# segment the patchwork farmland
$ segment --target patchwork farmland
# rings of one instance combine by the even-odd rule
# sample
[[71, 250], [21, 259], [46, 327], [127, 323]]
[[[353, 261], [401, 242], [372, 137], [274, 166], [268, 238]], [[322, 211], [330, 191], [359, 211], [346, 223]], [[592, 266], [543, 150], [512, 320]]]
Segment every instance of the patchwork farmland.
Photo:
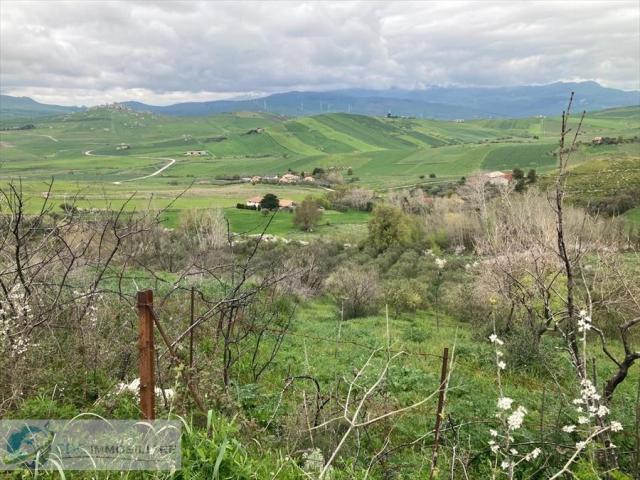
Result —
[[[204, 117], [169, 117], [123, 110], [96, 108], [88, 111], [31, 120], [5, 120], [0, 126], [0, 180], [19, 179], [31, 198], [29, 208], [39, 209], [48, 183], [54, 178], [52, 198], [60, 202], [68, 195], [77, 195], [79, 206], [90, 208], [117, 207], [127, 200], [130, 208], [161, 208], [171, 203], [176, 216], [183, 209], [218, 207], [230, 208], [250, 197], [270, 192], [298, 201], [309, 195], [321, 195], [325, 192], [314, 185], [253, 185], [237, 180], [243, 177], [281, 175], [289, 170], [310, 173], [316, 168], [335, 169], [355, 185], [374, 189], [382, 195], [390, 188], [457, 181], [476, 172], [535, 168], [540, 175], [554, 170], [559, 122], [558, 118], [535, 118], [512, 120], [484, 120], [461, 122], [374, 117], [337, 113], [294, 119], [260, 113], [245, 112]], [[596, 176], [598, 167], [613, 158], [625, 163], [625, 170], [637, 171], [640, 157], [640, 143], [591, 146], [591, 139], [596, 136], [632, 138], [640, 135], [640, 108], [631, 107], [589, 113], [583, 127], [582, 144], [572, 159], [574, 167]], [[238, 229], [246, 227], [247, 212], [232, 212], [231, 217]], [[31, 122], [36, 128], [25, 130], [10, 129]], [[335, 212], [335, 224], [345, 224], [339, 212]], [[367, 217], [349, 218], [360, 224]], [[201, 155], [186, 155], [187, 151], [205, 152]]]

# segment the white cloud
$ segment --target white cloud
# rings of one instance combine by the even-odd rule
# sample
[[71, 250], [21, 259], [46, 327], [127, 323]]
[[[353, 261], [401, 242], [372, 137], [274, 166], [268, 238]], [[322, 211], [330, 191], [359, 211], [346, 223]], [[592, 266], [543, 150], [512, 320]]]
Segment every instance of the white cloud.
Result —
[[432, 84], [499, 85], [547, 83], [559, 80], [594, 79], [612, 87], [640, 89], [640, 8], [636, 0], [591, 2], [460, 2], [315, 2], [311, 3], [259, 2], [53, 2], [2, 1], [0, 11], [0, 89], [5, 93], [32, 96], [39, 100], [67, 104], [91, 104], [130, 99], [162, 104], [180, 101], [227, 98], [246, 93], [274, 92], [297, 89], [318, 90], [351, 87], [383, 88], [392, 87], [417, 88]]

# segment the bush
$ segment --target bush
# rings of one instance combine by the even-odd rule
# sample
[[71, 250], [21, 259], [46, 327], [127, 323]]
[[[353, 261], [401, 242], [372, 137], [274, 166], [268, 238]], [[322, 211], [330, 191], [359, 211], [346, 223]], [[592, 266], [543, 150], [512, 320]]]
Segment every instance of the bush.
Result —
[[373, 314], [378, 311], [378, 276], [377, 271], [370, 267], [354, 264], [347, 264], [338, 268], [327, 280], [327, 287], [335, 299], [339, 308], [344, 307], [344, 319], [361, 317]]
[[255, 205], [247, 205], [243, 203], [237, 203], [236, 206], [237, 209], [242, 209], [251, 210], [255, 211], [259, 209], [259, 207]]
[[389, 282], [385, 285], [385, 301], [394, 311], [396, 317], [404, 312], [416, 314], [414, 313], [424, 304], [421, 285], [415, 280], [410, 280], [402, 279]]
[[557, 371], [553, 365], [555, 356], [553, 348], [549, 343], [542, 341], [537, 341], [536, 336], [529, 330], [523, 327], [519, 327], [512, 330], [505, 339], [506, 343], [505, 348], [507, 352], [507, 364], [519, 370], [523, 370], [541, 375], [545, 375], [549, 369]]

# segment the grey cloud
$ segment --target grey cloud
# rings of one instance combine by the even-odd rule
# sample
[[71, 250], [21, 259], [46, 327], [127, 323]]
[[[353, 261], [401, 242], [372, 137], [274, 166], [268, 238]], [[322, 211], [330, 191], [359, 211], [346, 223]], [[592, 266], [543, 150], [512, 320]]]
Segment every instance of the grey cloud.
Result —
[[44, 2], [2, 1], [0, 11], [0, 88], [4, 93], [30, 95], [40, 100], [64, 103], [94, 103], [132, 98], [159, 103], [232, 96], [248, 92], [272, 92], [296, 89], [422, 87], [433, 84], [496, 85], [546, 83], [558, 80], [595, 79], [609, 86], [630, 89], [640, 88], [640, 8], [636, 0], [592, 2], [370, 2], [272, 2]]

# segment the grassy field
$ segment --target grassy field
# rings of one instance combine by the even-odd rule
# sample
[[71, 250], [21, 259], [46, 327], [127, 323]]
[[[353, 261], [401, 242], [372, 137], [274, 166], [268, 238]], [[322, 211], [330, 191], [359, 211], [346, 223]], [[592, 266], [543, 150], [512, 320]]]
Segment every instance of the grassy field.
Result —
[[[400, 118], [392, 119], [344, 114], [331, 114], [295, 119], [255, 113], [225, 114], [207, 117], [167, 117], [119, 110], [95, 109], [90, 111], [30, 121], [4, 120], [0, 124], [4, 128], [34, 122], [36, 129], [0, 132], [0, 182], [21, 179], [23, 189], [31, 196], [30, 209], [39, 209], [47, 183], [54, 179], [53, 201], [62, 201], [70, 195], [78, 193], [80, 207], [119, 206], [135, 193], [130, 207], [163, 207], [183, 191], [182, 195], [171, 207], [176, 210], [216, 207], [227, 208], [250, 197], [272, 191], [281, 197], [299, 200], [310, 194], [322, 195], [322, 190], [308, 186], [272, 186], [229, 183], [221, 177], [283, 174], [289, 169], [310, 173], [315, 167], [352, 169], [356, 184], [384, 191], [390, 187], [456, 180], [482, 170], [536, 169], [542, 174], [553, 170], [559, 125], [557, 118], [469, 121], [464, 123]], [[640, 133], [640, 108], [624, 108], [590, 113], [585, 120], [582, 146], [573, 158], [576, 166], [593, 172], [612, 161], [624, 160], [626, 169], [637, 172], [640, 156], [639, 143], [592, 147], [587, 144], [593, 136], [631, 137]], [[236, 212], [231, 217], [234, 228], [243, 229], [247, 226]], [[186, 157], [187, 150], [207, 150], [210, 156]], [[616, 182], [613, 174], [603, 178], [608, 188], [616, 189]], [[285, 222], [273, 224], [274, 232], [283, 233]], [[121, 142], [130, 145], [126, 150], [116, 149]]]

